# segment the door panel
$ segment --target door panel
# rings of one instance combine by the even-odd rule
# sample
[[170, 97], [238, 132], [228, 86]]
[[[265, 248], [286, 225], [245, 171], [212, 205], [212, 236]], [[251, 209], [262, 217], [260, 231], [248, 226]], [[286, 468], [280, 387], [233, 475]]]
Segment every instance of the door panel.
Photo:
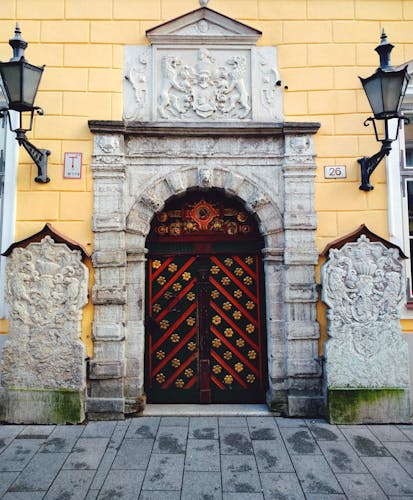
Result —
[[238, 401], [253, 400], [262, 396], [263, 383], [262, 370], [262, 350], [260, 305], [259, 301], [258, 260], [257, 256], [211, 256], [210, 281], [212, 289], [210, 295], [210, 310], [211, 314], [210, 325], [210, 348], [212, 395], [213, 401]]
[[198, 397], [198, 347], [197, 314], [198, 307], [195, 289], [197, 280], [196, 273], [196, 258], [183, 256], [167, 257], [160, 256], [149, 260], [149, 281], [150, 285], [149, 296], [149, 320], [147, 325], [148, 343], [147, 347], [148, 355], [148, 371], [149, 391], [153, 402], [176, 402], [195, 401]]
[[149, 294], [147, 362], [147, 391], [150, 402], [192, 402], [197, 403], [262, 401], [264, 396], [264, 382], [263, 363], [265, 346], [262, 337], [259, 272], [260, 268], [258, 254], [245, 255], [153, 256], [149, 259]]

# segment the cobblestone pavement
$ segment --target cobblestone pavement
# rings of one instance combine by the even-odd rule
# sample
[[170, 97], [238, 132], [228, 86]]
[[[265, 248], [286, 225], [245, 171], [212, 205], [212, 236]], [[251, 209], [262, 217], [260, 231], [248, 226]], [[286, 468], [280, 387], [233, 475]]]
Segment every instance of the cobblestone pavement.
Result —
[[77, 426], [0, 425], [0, 497], [6, 499], [94, 499], [197, 500], [315, 499], [413, 499], [413, 425], [333, 426], [321, 420], [288, 419], [275, 417], [143, 417], [121, 421], [94, 422]]

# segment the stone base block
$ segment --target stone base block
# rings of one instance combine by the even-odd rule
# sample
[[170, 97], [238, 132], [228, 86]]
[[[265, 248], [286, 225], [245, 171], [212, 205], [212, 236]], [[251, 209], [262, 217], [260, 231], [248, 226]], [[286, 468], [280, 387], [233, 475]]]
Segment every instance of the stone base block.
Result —
[[12, 389], [0, 388], [0, 421], [18, 424], [75, 424], [83, 422], [85, 418], [84, 402], [85, 398], [83, 391], [78, 391], [63, 389], [58, 390], [38, 389]]
[[125, 413], [125, 402], [124, 398], [87, 398], [87, 416], [89, 420], [123, 420]]
[[267, 391], [266, 398], [266, 402], [271, 411], [278, 416], [282, 416], [286, 415], [287, 409], [287, 398], [285, 390], [271, 390], [271, 389]]
[[339, 424], [389, 423], [411, 423], [409, 399], [409, 390], [406, 388], [335, 388], [333, 389], [328, 389], [328, 416], [330, 423]]
[[293, 417], [308, 417], [306, 418], [325, 417], [325, 401], [324, 397], [320, 396], [304, 396], [288, 395], [288, 416]]

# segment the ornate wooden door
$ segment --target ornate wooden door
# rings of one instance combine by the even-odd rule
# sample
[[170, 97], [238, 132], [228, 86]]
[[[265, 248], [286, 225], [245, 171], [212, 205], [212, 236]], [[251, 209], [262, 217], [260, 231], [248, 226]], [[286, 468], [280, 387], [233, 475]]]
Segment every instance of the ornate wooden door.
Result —
[[[146, 388], [149, 402], [189, 402], [198, 403], [263, 401], [266, 387], [266, 354], [262, 304], [261, 262], [256, 240], [251, 241], [246, 238], [216, 238], [211, 241], [207, 234], [198, 234], [196, 240], [191, 241], [186, 234], [172, 243], [182, 251], [171, 254], [171, 239], [160, 240], [154, 236], [148, 264], [148, 302], [146, 363], [147, 367]], [[205, 218], [217, 206], [205, 201], [203, 194], [202, 200]], [[173, 216], [178, 214], [177, 210], [170, 209], [167, 219], [172, 225], [176, 223]], [[236, 247], [236, 252], [224, 251], [229, 246]], [[166, 223], [164, 212], [157, 218]], [[243, 214], [240, 218], [246, 223], [248, 216]]]

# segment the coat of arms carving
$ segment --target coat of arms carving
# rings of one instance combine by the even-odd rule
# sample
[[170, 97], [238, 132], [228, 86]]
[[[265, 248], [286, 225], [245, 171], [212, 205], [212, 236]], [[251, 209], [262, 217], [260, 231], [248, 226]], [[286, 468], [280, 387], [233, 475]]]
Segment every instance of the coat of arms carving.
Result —
[[196, 53], [196, 61], [193, 65], [182, 57], [170, 54], [162, 56], [161, 63], [161, 84], [158, 99], [158, 112], [161, 119], [189, 119], [195, 115], [203, 119], [246, 119], [251, 111], [251, 98], [247, 88], [247, 58], [240, 54], [235, 54], [221, 62], [206, 48], [199, 48]]

